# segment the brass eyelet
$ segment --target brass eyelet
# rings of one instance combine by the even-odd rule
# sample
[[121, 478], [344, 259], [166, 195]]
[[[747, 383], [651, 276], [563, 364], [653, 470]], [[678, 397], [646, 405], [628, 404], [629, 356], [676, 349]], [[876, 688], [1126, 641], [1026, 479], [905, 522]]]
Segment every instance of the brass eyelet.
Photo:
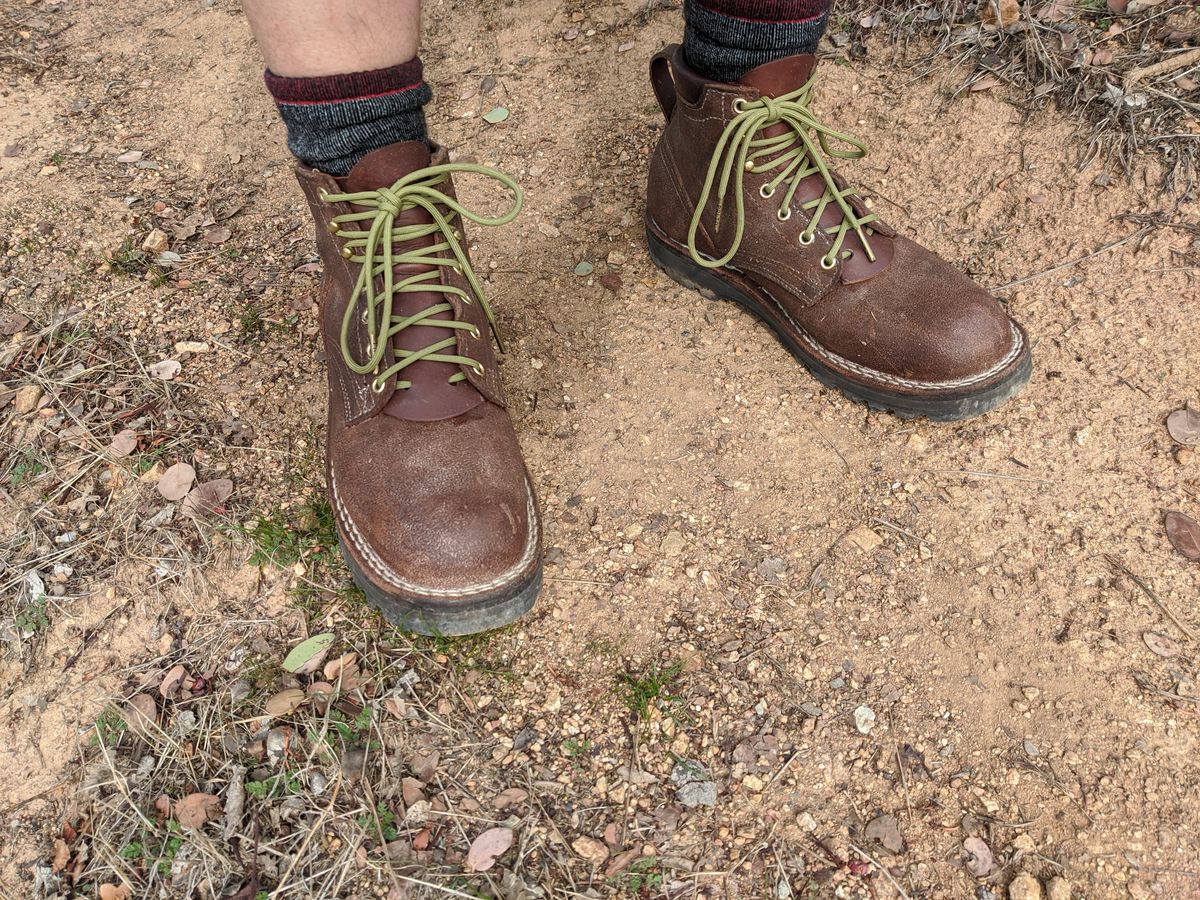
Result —
[[777, 211], [777, 218], [781, 221], [787, 221], [791, 218], [792, 212], [791, 208], [789, 207], [782, 210]]
[[328, 223], [327, 228], [330, 233], [335, 235], [339, 234], [339, 226], [337, 222], [332, 221]]
[[461, 266], [457, 265], [452, 266], [452, 267], [455, 273], [461, 275], [462, 271]]
[[833, 270], [837, 265], [837, 261], [829, 259], [827, 256], [823, 256], [820, 261], [821, 268], [825, 270]]
[[463, 237], [463, 233], [458, 229], [454, 229], [453, 234], [456, 241], [461, 241]]
[[799, 242], [802, 246], [809, 246], [815, 242], [815, 234], [811, 234], [805, 231], [802, 231], [798, 238]]
[[472, 338], [477, 340], [481, 337], [481, 333], [479, 328], [473, 326], [469, 332]]
[[741, 98], [735, 98], [732, 105], [735, 113], [740, 113], [744, 112], [746, 105], [746, 101]]
[[348, 260], [352, 258], [355, 252], [348, 246], [342, 247], [341, 253], [342, 257]]
[[329, 195], [327, 190], [321, 187], [318, 191], [318, 196], [321, 201], [326, 202], [331, 202], [327, 199]]
[[478, 376], [483, 376], [485, 373], [485, 367], [480, 363], [474, 362], [472, 366], [473, 369]]
[[772, 197], [775, 191], [774, 188], [769, 188], [769, 184], [763, 184], [760, 188], [759, 192], [761, 197], [768, 199]]
[[372, 380], [371, 387], [372, 392], [376, 394], [380, 394], [384, 391], [386, 384], [380, 382], [377, 378]]

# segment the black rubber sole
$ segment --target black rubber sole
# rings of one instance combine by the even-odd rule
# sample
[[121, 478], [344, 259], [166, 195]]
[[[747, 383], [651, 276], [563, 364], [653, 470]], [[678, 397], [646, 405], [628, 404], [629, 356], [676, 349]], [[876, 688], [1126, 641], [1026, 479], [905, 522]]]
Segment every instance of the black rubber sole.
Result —
[[766, 304], [742, 287], [722, 277], [719, 270], [705, 268], [661, 240], [647, 227], [647, 239], [650, 256], [657, 266], [672, 279], [710, 299], [732, 301], [770, 326], [780, 340], [818, 381], [873, 409], [890, 412], [904, 419], [923, 417], [936, 421], [956, 421], [975, 417], [1001, 406], [1021, 390], [1029, 380], [1032, 370], [1032, 361], [1028, 353], [1011, 374], [979, 391], [921, 397], [873, 388], [851, 380], [825, 365], [806, 351], [787, 331]]
[[346, 547], [339, 532], [339, 545], [356, 584], [363, 592], [369, 604], [378, 610], [390, 624], [409, 632], [430, 636], [461, 636], [479, 633], [508, 625], [530, 610], [541, 592], [543, 570], [540, 560], [532, 576], [496, 592], [456, 606], [434, 599], [424, 600], [387, 593], [374, 584], [365, 574]]

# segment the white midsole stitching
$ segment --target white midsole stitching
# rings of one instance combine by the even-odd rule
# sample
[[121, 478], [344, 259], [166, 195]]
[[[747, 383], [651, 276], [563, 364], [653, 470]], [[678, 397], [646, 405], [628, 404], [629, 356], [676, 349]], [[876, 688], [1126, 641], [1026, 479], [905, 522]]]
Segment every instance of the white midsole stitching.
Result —
[[540, 528], [531, 486], [526, 478], [525, 484], [527, 492], [527, 514], [530, 530], [528, 541], [521, 559], [508, 570], [490, 581], [459, 589], [442, 589], [420, 585], [401, 577], [371, 548], [352, 520], [338, 493], [336, 479], [331, 469], [330, 475], [331, 491], [339, 518], [345, 525], [355, 547], [372, 566], [376, 574], [388, 583], [417, 595], [425, 597], [463, 597], [481, 593], [499, 587], [512, 580], [514, 576], [527, 566], [532, 559], [537, 547]]

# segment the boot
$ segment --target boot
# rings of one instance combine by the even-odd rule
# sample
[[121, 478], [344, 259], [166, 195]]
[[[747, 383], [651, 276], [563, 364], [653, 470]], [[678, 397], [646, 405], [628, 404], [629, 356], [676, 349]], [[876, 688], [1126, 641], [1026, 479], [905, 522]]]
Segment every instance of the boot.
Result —
[[1006, 402], [1028, 381], [1032, 363], [1026, 335], [994, 298], [928, 250], [894, 232], [869, 210], [860, 196], [829, 168], [826, 160], [864, 157], [865, 145], [820, 123], [810, 110], [816, 60], [810, 55], [786, 58], [753, 69], [735, 84], [708, 81], [688, 67], [678, 46], [667, 47], [652, 59], [651, 80], [667, 123], [650, 165], [647, 206], [647, 234], [651, 257], [673, 279], [707, 296], [733, 300], [770, 325], [788, 348], [821, 381], [872, 407], [907, 417], [954, 420], [977, 416]]
[[[479, 166], [449, 163], [446, 150], [406, 141], [378, 149], [362, 159], [344, 179], [299, 165], [296, 174], [313, 213], [324, 272], [321, 295], [321, 327], [328, 367], [327, 480], [341, 547], [357, 585], [392, 624], [423, 634], [461, 635], [497, 627], [513, 621], [533, 605], [541, 585], [540, 516], [506, 404], [491, 342], [492, 314], [466, 252], [464, 218], [483, 225], [503, 225], [519, 212], [521, 191], [509, 177]], [[515, 197], [512, 210], [492, 220], [466, 209], [457, 201], [451, 176], [470, 172], [500, 181]]]

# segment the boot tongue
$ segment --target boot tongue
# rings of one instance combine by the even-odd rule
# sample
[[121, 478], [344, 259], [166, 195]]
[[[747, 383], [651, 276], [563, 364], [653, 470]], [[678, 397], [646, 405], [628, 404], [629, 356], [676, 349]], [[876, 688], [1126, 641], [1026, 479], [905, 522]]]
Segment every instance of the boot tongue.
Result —
[[765, 96], [774, 97], [794, 91], [803, 86], [811, 76], [816, 64], [816, 57], [810, 53], [776, 60], [757, 67], [744, 74], [738, 84], [756, 89]]
[[384, 186], [389, 186], [401, 178], [419, 169], [428, 167], [431, 162], [431, 151], [426, 143], [418, 141], [406, 141], [385, 146], [369, 153], [356, 164], [348, 175], [337, 180], [347, 193], [375, 190]]
[[[482, 396], [466, 379], [450, 385], [448, 379], [460, 370], [457, 365], [424, 359], [410, 365], [401, 371], [397, 379], [413, 382], [410, 388], [395, 391], [384, 407], [385, 414], [412, 421], [432, 421], [456, 416], [482, 402]], [[346, 176], [336, 180], [346, 193], [371, 191], [390, 186], [403, 177], [432, 165], [431, 149], [425, 142], [409, 141], [384, 146], [363, 157]], [[409, 326], [391, 339], [394, 350], [415, 351], [456, 335], [456, 330], [427, 325]], [[440, 292], [397, 292], [393, 300], [393, 316], [412, 316], [447, 299]], [[418, 208], [404, 211], [397, 219], [397, 225], [428, 224], [434, 220], [425, 210]], [[417, 240], [395, 245], [394, 252], [398, 253], [438, 243], [438, 236], [433, 234]], [[401, 265], [394, 268], [395, 281], [432, 270], [433, 266]], [[452, 320], [452, 312], [438, 313], [435, 319]], [[441, 353], [452, 354], [456, 352], [452, 345]], [[365, 221], [362, 225], [364, 231], [370, 224]]]

